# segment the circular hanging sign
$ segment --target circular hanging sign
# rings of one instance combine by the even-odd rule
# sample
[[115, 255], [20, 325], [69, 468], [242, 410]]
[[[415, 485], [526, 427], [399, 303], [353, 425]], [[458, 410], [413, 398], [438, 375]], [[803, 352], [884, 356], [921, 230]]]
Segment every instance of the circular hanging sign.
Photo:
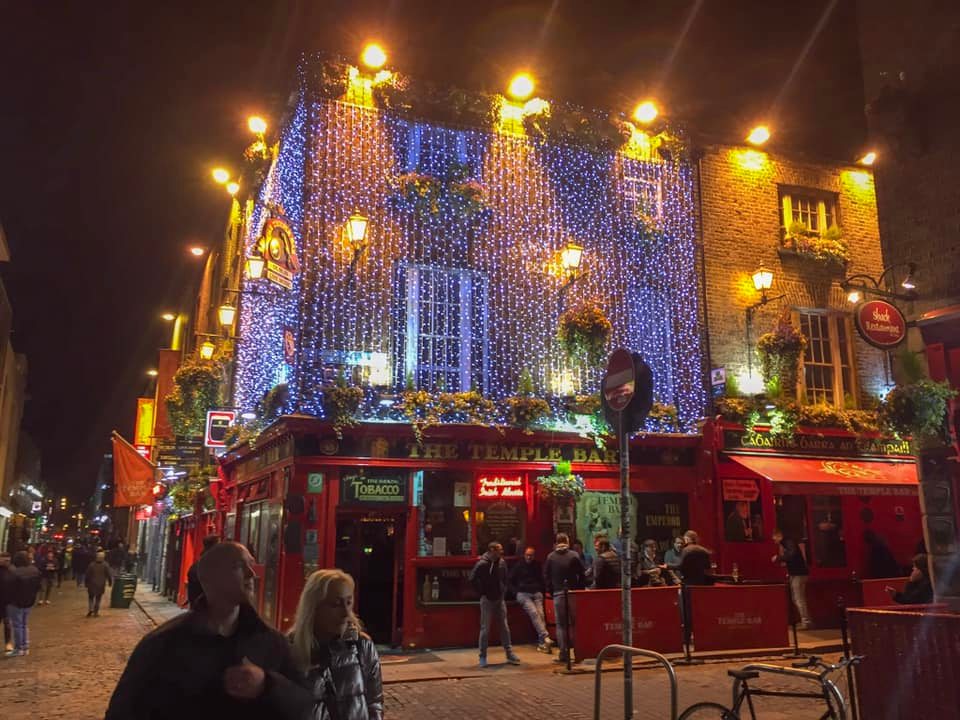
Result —
[[871, 300], [860, 304], [854, 311], [854, 317], [856, 328], [863, 339], [868, 343], [880, 349], [891, 349], [897, 346], [905, 340], [907, 327], [906, 321], [901, 311], [895, 306], [888, 302], [881, 300]]

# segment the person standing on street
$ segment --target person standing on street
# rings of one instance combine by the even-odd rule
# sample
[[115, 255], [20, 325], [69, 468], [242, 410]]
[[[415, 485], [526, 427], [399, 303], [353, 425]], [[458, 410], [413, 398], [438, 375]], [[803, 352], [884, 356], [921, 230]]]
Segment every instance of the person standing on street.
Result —
[[60, 560], [60, 565], [57, 582], [57, 588], [59, 589], [64, 578], [69, 576], [72, 571], [72, 564], [73, 546], [67, 546], [61, 551]]
[[108, 551], [106, 559], [113, 576], [116, 576], [123, 572], [124, 564], [126, 560], [126, 552], [123, 542], [118, 542], [113, 548]]
[[679, 575], [679, 570], [681, 562], [682, 551], [684, 546], [684, 539], [681, 537], [674, 537], [672, 547], [667, 550], [664, 555], [664, 565], [676, 575]]
[[92, 560], [92, 555], [89, 547], [85, 544], [78, 547], [74, 550], [73, 565], [74, 575], [78, 588], [83, 586], [85, 579], [86, 570]]
[[578, 590], [584, 587], [585, 569], [580, 555], [570, 549], [568, 535], [560, 532], [556, 537], [555, 550], [548, 555], [544, 568], [544, 576], [546, 591], [553, 596], [556, 618], [559, 649], [559, 656], [555, 662], [565, 663], [572, 658], [571, 654], [574, 643], [575, 614], [572, 606], [568, 606], [565, 590]]
[[606, 589], [619, 588], [621, 584], [621, 558], [613, 548], [607, 536], [602, 534], [595, 536], [594, 543], [595, 555], [593, 563], [591, 577], [592, 581], [590, 587], [592, 589]]
[[142, 638], [131, 655], [113, 693], [104, 720], [210, 720], [215, 717], [236, 720], [298, 720], [309, 717], [314, 705], [311, 693], [299, 684], [301, 678], [294, 665], [289, 643], [281, 634], [266, 625], [252, 606], [255, 585], [252, 555], [240, 543], [222, 542], [204, 555], [197, 570], [204, 594], [197, 607], [169, 621]]
[[504, 595], [508, 585], [506, 564], [503, 558], [503, 546], [497, 542], [491, 542], [488, 546], [488, 550], [473, 567], [469, 577], [470, 581], [480, 596], [479, 664], [481, 668], [487, 667], [488, 632], [491, 616], [495, 617], [499, 623], [501, 640], [506, 656], [507, 663], [520, 664], [519, 658], [513, 653]]
[[86, 568], [85, 579], [88, 596], [88, 610], [87, 617], [99, 616], [100, 603], [107, 584], [112, 586], [113, 578], [112, 571], [105, 562], [104, 552], [98, 552], [94, 561]]
[[294, 661], [313, 694], [316, 705], [312, 717], [319, 718], [329, 717], [338, 720], [382, 720], [384, 709], [383, 687], [380, 660], [372, 639], [360, 630], [360, 623], [353, 611], [355, 583], [350, 575], [336, 569], [323, 569], [315, 572], [308, 578], [300, 598], [290, 636]]
[[40, 572], [36, 566], [30, 562], [28, 554], [22, 551], [15, 554], [13, 561], [13, 582], [10, 587], [11, 593], [7, 600], [7, 614], [10, 618], [13, 632], [14, 648], [4, 654], [8, 656], [24, 656], [29, 654], [29, 643], [28, 622], [30, 611], [34, 605], [40, 588]]
[[200, 557], [197, 561], [192, 564], [187, 573], [187, 592], [188, 606], [192, 608], [202, 594], [202, 589], [197, 572], [197, 568], [201, 557], [220, 541], [219, 536], [210, 534], [205, 537], [202, 542], [203, 547]]
[[543, 601], [545, 588], [541, 564], [535, 558], [536, 549], [531, 546], [525, 549], [522, 561], [516, 564], [509, 573], [509, 584], [511, 589], [515, 594], [517, 601], [526, 612], [537, 634], [538, 643], [537, 650], [548, 654], [552, 653], [552, 644], [546, 626]]
[[685, 545], [681, 554], [680, 572], [684, 585], [690, 586], [705, 585], [713, 585], [716, 581], [712, 573], [711, 562], [711, 554], [708, 549], [699, 544], [699, 534], [692, 530], [688, 530], [683, 537]]
[[39, 564], [41, 576], [41, 588], [40, 599], [37, 605], [50, 605], [50, 596], [53, 588], [56, 584], [59, 573], [59, 563], [54, 549], [49, 549]]
[[14, 577], [10, 567], [11, 559], [9, 554], [5, 552], [0, 552], [0, 622], [3, 626], [4, 652], [12, 652], [14, 648], [11, 620], [7, 613], [7, 605], [12, 601]]
[[775, 529], [772, 538], [777, 548], [777, 554], [770, 559], [775, 563], [779, 563], [786, 568], [792, 601], [799, 615], [801, 629], [807, 629], [811, 626], [808, 609], [806, 594], [806, 588], [809, 571], [806, 561], [796, 541], [784, 537], [782, 531]]

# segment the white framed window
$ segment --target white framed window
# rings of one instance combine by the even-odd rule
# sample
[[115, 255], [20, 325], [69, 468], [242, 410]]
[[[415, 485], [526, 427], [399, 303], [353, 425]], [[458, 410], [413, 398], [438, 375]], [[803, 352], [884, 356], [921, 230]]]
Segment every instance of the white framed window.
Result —
[[814, 190], [790, 188], [781, 188], [782, 222], [783, 228], [788, 231], [794, 223], [801, 223], [812, 233], [821, 234], [837, 223], [836, 198], [833, 194]]
[[658, 177], [649, 177], [641, 175], [631, 169], [625, 168], [623, 176], [622, 197], [623, 195], [624, 210], [628, 217], [639, 218], [650, 218], [658, 223], [662, 218], [663, 194], [662, 183]]
[[452, 391], [465, 391], [475, 388], [485, 392], [488, 374], [487, 337], [487, 285], [484, 275], [466, 269], [413, 264], [402, 267], [402, 334], [399, 340], [398, 354], [403, 379], [411, 378], [416, 387]]
[[465, 132], [449, 128], [443, 128], [414, 123], [409, 126], [406, 165], [406, 171], [417, 171], [440, 176], [447, 171], [451, 162], [467, 164], [467, 145]]
[[806, 404], [826, 404], [841, 407], [855, 405], [857, 396], [850, 322], [846, 315], [821, 311], [798, 311], [797, 318], [800, 330], [807, 339], [800, 376], [800, 396]]

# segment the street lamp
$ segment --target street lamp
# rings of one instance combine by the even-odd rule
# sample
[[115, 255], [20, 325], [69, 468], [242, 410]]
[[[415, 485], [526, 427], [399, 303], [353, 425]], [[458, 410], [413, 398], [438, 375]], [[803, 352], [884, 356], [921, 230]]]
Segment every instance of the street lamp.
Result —
[[220, 324], [226, 328], [230, 327], [233, 325], [236, 315], [237, 309], [235, 306], [228, 304], [223, 304], [218, 309], [218, 317]]
[[761, 293], [760, 299], [755, 303], [747, 307], [745, 312], [746, 318], [746, 335], [748, 370], [748, 375], [752, 377], [752, 330], [753, 318], [756, 310], [772, 302], [786, 298], [785, 293], [771, 298], [766, 294], [773, 286], [773, 272], [761, 264], [751, 276], [755, 290]]
[[[848, 293], [848, 300], [852, 303], [857, 303], [868, 295], [872, 295], [888, 299], [908, 301], [916, 300], [919, 296], [916, 290], [916, 283], [914, 277], [916, 270], [916, 264], [912, 262], [906, 262], [893, 265], [883, 270], [880, 276], [876, 279], [865, 274], [858, 274], [846, 277], [840, 283], [842, 289]], [[906, 274], [899, 284], [904, 292], [889, 291], [882, 289], [885, 279], [899, 268], [906, 268]]]
[[199, 246], [189, 246], [189, 252], [195, 257], [202, 257], [206, 252], [206, 248]]
[[560, 253], [561, 264], [563, 271], [567, 274], [567, 278], [561, 287], [558, 296], [560, 313], [563, 313], [564, 299], [567, 291], [580, 276], [579, 270], [582, 262], [584, 247], [573, 242], [568, 242], [564, 249]]
[[747, 141], [752, 144], [757, 146], [762, 145], [768, 141], [771, 135], [770, 129], [765, 125], [759, 125], [753, 128], [752, 128], [747, 137]]
[[248, 129], [254, 134], [261, 137], [266, 133], [267, 127], [267, 123], [265, 119], [259, 116], [250, 116], [248, 119]]
[[167, 322], [173, 322], [176, 318], [175, 314], [168, 312], [166, 312], [161, 315], [162, 319]]
[[878, 156], [876, 151], [871, 150], [865, 153], [858, 161], [861, 164], [868, 167], [873, 165], [876, 161]]
[[526, 72], [522, 72], [515, 75], [511, 80], [508, 87], [508, 93], [513, 100], [522, 101], [527, 99], [533, 94], [535, 87], [535, 82], [533, 76]]
[[212, 359], [214, 355], [215, 349], [215, 344], [209, 341], [204, 341], [200, 346], [199, 351], [199, 355], [202, 360], [208, 361]]
[[633, 114], [634, 119], [643, 124], [650, 124], [655, 120], [659, 113], [657, 106], [652, 100], [647, 100], [637, 105]]
[[215, 182], [222, 185], [228, 182], [230, 178], [230, 173], [225, 169], [221, 167], [217, 167], [211, 170], [211, 174]]
[[147, 371], [147, 375], [154, 378], [158, 376], [158, 370], [152, 368]]
[[238, 182], [234, 181], [226, 182], [226, 190], [231, 196], [235, 196], [239, 192], [240, 186]]
[[265, 266], [265, 260], [259, 256], [249, 256], [245, 262], [245, 268], [247, 277], [252, 280], [258, 280], [262, 278]]
[[369, 70], [378, 70], [384, 66], [387, 60], [387, 56], [385, 51], [382, 46], [376, 43], [369, 43], [364, 48], [361, 54], [361, 61]]
[[348, 282], [352, 286], [355, 276], [356, 268], [362, 256], [368, 245], [366, 239], [369, 223], [369, 219], [358, 211], [360, 210], [355, 210], [353, 214], [348, 218], [346, 225], [346, 232], [348, 240], [353, 247], [353, 254], [348, 272]]

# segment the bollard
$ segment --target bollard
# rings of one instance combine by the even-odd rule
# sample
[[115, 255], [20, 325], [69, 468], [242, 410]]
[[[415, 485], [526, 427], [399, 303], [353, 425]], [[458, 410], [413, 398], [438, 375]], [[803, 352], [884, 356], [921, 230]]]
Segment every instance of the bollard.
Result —
[[[851, 658], [851, 651], [848, 633], [848, 624], [844, 597], [840, 596], [837, 599], [837, 605], [840, 612], [840, 624], [842, 648], [844, 658]], [[848, 692], [851, 715], [852, 720], [858, 720], [859, 716], [857, 702], [854, 671], [852, 665], [847, 665], [846, 670], [848, 685]]]

